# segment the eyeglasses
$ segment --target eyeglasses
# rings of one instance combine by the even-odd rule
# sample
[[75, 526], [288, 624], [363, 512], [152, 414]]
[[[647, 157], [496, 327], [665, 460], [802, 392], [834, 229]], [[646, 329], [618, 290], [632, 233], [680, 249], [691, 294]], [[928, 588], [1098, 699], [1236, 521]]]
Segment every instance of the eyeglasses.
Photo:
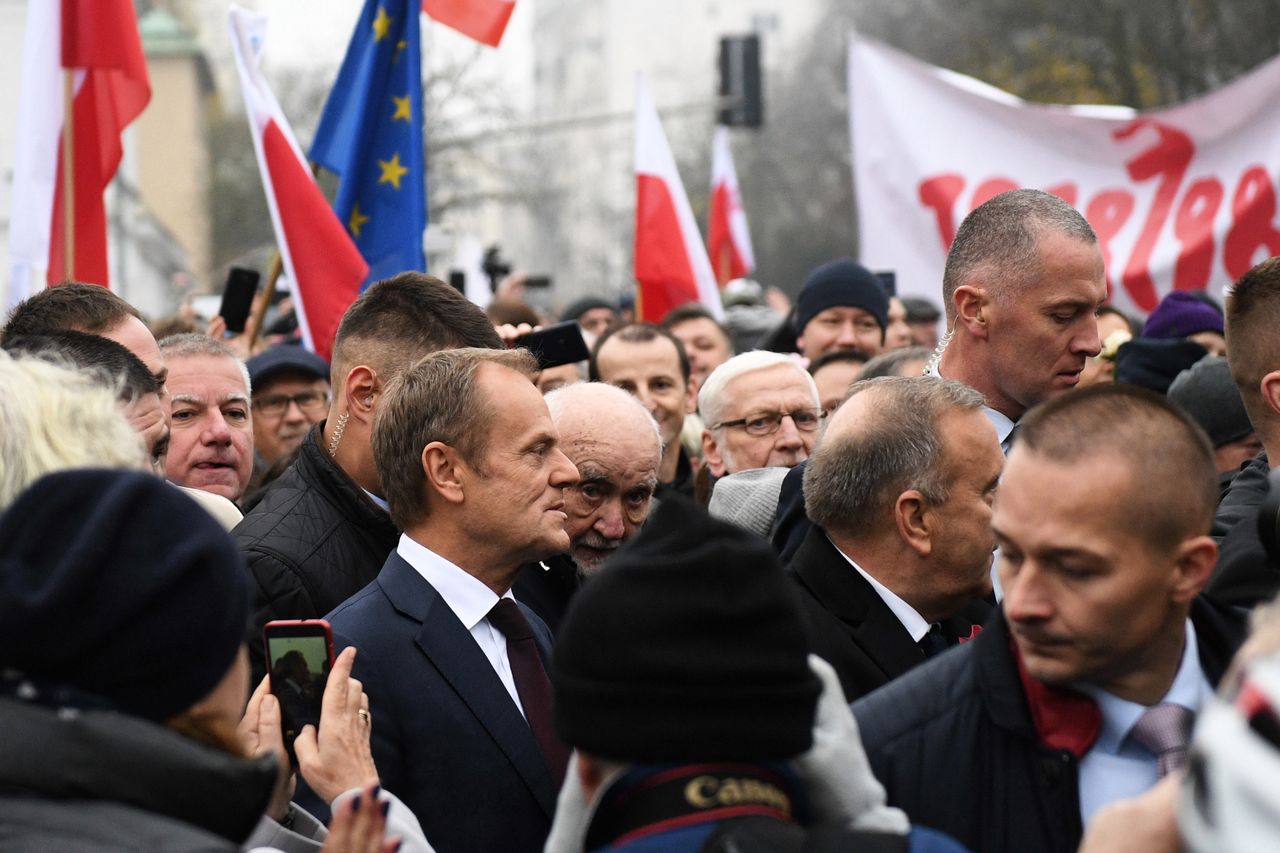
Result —
[[829, 412], [822, 409], [806, 408], [787, 412], [763, 412], [739, 419], [725, 421], [711, 427], [711, 429], [738, 427], [743, 428], [750, 436], [770, 436], [779, 430], [783, 417], [790, 417], [797, 430], [808, 432], [815, 431]]
[[310, 391], [292, 395], [275, 395], [258, 398], [253, 401], [253, 407], [266, 417], [277, 417], [283, 415], [288, 409], [291, 404], [296, 404], [303, 413], [313, 415], [323, 411], [329, 402], [329, 396], [326, 392], [318, 391]]

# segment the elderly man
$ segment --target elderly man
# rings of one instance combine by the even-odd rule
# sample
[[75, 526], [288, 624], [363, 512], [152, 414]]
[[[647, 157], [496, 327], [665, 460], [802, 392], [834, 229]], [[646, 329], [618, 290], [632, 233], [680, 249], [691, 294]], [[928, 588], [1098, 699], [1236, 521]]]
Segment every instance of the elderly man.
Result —
[[1001, 607], [976, 638], [927, 667], [912, 671], [853, 705], [872, 766], [894, 803], [918, 821], [949, 833], [971, 850], [1075, 851], [1091, 815], [1109, 802], [1140, 793], [1186, 761], [1186, 741], [1195, 713], [1208, 701], [1244, 634], [1243, 617], [1198, 595], [1214, 565], [1217, 549], [1208, 534], [1217, 492], [1212, 450], [1202, 432], [1184, 413], [1146, 390], [1120, 385], [1098, 385], [1055, 399], [1027, 414], [1004, 471], [991, 520], [1000, 550], [999, 570], [1005, 595]]
[[618, 387], [635, 396], [658, 422], [664, 449], [659, 472], [659, 498], [666, 489], [692, 496], [694, 486], [692, 465], [679, 439], [686, 417], [695, 411], [698, 385], [691, 379], [691, 365], [683, 345], [667, 330], [648, 324], [633, 324], [607, 333], [595, 344], [589, 364], [590, 378]]
[[1107, 297], [1104, 265], [1095, 233], [1080, 213], [1058, 197], [1038, 190], [1020, 189], [1000, 194], [973, 210], [959, 226], [944, 269], [943, 298], [951, 338], [929, 370], [943, 377], [961, 381], [983, 394], [989, 416], [1007, 453], [1014, 424], [1031, 407], [1077, 386], [1088, 358], [1100, 352], [1096, 313]]
[[813, 447], [825, 414], [813, 379], [796, 360], [786, 355], [764, 351], [752, 351], [731, 358], [711, 373], [698, 395], [699, 410], [707, 426], [702, 435], [704, 461], [713, 476], [719, 477], [751, 469], [771, 467], [793, 467], [806, 459]]
[[813, 526], [788, 567], [801, 591], [801, 603], [815, 643], [814, 651], [833, 665], [850, 700], [869, 693], [969, 635], [990, 609], [981, 599], [992, 591], [989, 573], [995, 543], [990, 528], [991, 505], [1004, 461], [993, 428], [982, 412], [982, 397], [961, 383], [921, 377], [888, 377], [856, 383], [807, 467], [803, 482]]
[[382, 784], [411, 807], [437, 851], [541, 851], [569, 754], [550, 726], [550, 687], [544, 667], [551, 637], [540, 619], [514, 601], [510, 591], [522, 564], [566, 551], [569, 546], [565, 493], [579, 474], [561, 449], [546, 405], [532, 382], [537, 365], [527, 352], [462, 349], [437, 352], [415, 363], [389, 384], [376, 417], [373, 446], [379, 478], [394, 524], [404, 532], [375, 581], [328, 615], [337, 644], [360, 648], [354, 674], [364, 685], [374, 714], [373, 751]]
[[371, 582], [395, 546], [400, 532], [387, 515], [370, 442], [373, 420], [387, 382], [416, 360], [439, 349], [467, 346], [502, 346], [484, 313], [444, 281], [411, 271], [373, 284], [346, 310], [334, 340], [332, 375], [337, 379], [326, 420], [310, 429], [303, 441], [297, 461], [271, 485], [234, 532], [255, 577], [256, 602], [247, 638], [256, 679], [262, 677], [261, 627], [268, 620], [318, 618]]
[[587, 576], [595, 574], [618, 548], [634, 536], [648, 517], [662, 454], [661, 438], [654, 420], [636, 398], [618, 388], [600, 383], [577, 383], [546, 394], [546, 402], [560, 438], [561, 449], [579, 470], [579, 482], [566, 492], [566, 531], [571, 539], [568, 554], [525, 565], [513, 589], [518, 599], [539, 614], [554, 634], [571, 599]]
[[249, 376], [244, 364], [228, 346], [205, 335], [186, 333], [167, 337], [161, 344], [161, 352], [169, 371], [167, 385], [171, 396], [169, 449], [165, 459], [165, 476], [174, 483], [219, 495], [235, 502], [245, 493], [252, 472], [253, 456], [253, 433]]
[[877, 277], [864, 267], [845, 257], [823, 265], [813, 270], [806, 278], [796, 302], [795, 327], [797, 347], [803, 356], [811, 361], [827, 352], [839, 349], [857, 349], [869, 358], [878, 354], [885, 345], [885, 335], [888, 324], [889, 300]]
[[311, 426], [323, 420], [329, 408], [329, 367], [323, 358], [298, 346], [282, 344], [270, 348], [250, 358], [246, 364], [252, 385], [253, 396], [255, 447], [265, 468], [298, 450]]

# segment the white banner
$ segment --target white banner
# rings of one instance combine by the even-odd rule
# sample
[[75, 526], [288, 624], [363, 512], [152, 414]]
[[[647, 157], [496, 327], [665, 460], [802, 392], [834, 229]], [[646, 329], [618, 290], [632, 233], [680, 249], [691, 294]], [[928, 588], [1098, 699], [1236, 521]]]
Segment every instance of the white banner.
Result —
[[861, 261], [873, 270], [895, 270], [900, 294], [940, 300], [943, 265], [955, 230], [968, 212], [997, 193], [1017, 187], [1040, 188], [1061, 196], [1084, 214], [1099, 235], [1113, 303], [1127, 311], [1146, 313], [1171, 289], [1207, 289], [1218, 296], [1253, 265], [1280, 252], [1276, 181], [1280, 163], [1280, 57], [1213, 93], [1173, 107], [1144, 113], [1112, 106], [1053, 106], [1028, 103], [972, 78], [928, 65], [878, 43], [854, 38], [849, 53], [850, 120]]

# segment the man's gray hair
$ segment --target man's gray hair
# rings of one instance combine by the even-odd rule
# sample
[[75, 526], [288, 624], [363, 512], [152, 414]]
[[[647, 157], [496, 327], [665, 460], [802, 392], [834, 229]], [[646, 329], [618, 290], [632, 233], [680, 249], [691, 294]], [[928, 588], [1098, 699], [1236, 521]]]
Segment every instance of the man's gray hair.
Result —
[[246, 365], [232, 349], [224, 343], [206, 335], [198, 333], [179, 333], [165, 338], [159, 342], [160, 351], [165, 360], [188, 357], [224, 357], [232, 359], [238, 367], [243, 378], [246, 392], [252, 393], [250, 376]]
[[955, 319], [954, 292], [977, 273], [986, 277], [985, 285], [995, 299], [1011, 296], [1013, 291], [1040, 279], [1042, 272], [1038, 249], [1039, 238], [1046, 233], [1060, 233], [1090, 244], [1097, 243], [1096, 235], [1086, 219], [1073, 207], [1057, 196], [1036, 189], [1016, 189], [999, 194], [973, 210], [961, 223], [947, 256], [943, 280], [943, 302], [948, 324]]
[[599, 381], [574, 383], [549, 391], [544, 398], [553, 422], [559, 427], [563, 415], [567, 412], [581, 413], [587, 417], [591, 411], [608, 410], [614, 412], [629, 411], [651, 426], [659, 457], [663, 449], [661, 430], [652, 415], [634, 395], [615, 386]]
[[900, 493], [917, 489], [932, 506], [947, 501], [951, 485], [943, 468], [943, 441], [937, 424], [946, 413], [980, 410], [985, 402], [981, 394], [960, 382], [932, 377], [882, 377], [858, 382], [851, 387], [850, 399], [861, 393], [875, 393], [877, 414], [853, 429], [828, 436], [810, 458], [804, 476], [803, 487], [809, 519], [826, 530], [857, 538], [884, 528]]
[[715, 368], [707, 378], [698, 395], [698, 407], [700, 415], [709, 428], [723, 420], [723, 414], [733, 402], [724, 392], [729, 382], [744, 374], [780, 366], [789, 366], [803, 377], [813, 399], [815, 408], [820, 407], [820, 396], [813, 379], [795, 358], [788, 355], [762, 350], [756, 350], [734, 356]]

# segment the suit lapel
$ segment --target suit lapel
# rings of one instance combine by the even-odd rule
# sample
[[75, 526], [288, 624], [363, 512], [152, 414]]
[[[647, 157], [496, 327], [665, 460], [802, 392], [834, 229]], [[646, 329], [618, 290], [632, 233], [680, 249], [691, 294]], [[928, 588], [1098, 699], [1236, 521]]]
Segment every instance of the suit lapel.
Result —
[[823, 606], [841, 622], [850, 637], [882, 671], [890, 679], [898, 677], [923, 661], [925, 656], [898, 619], [873, 588], [850, 564], [829, 540], [823, 530], [815, 526], [811, 529], [790, 566]]
[[549, 770], [528, 725], [475, 640], [432, 586], [396, 553], [391, 556], [398, 564], [392, 572], [384, 571], [378, 580], [395, 608], [421, 623], [421, 627], [415, 637], [416, 644], [504, 753], [548, 816], [554, 814], [556, 791]]

